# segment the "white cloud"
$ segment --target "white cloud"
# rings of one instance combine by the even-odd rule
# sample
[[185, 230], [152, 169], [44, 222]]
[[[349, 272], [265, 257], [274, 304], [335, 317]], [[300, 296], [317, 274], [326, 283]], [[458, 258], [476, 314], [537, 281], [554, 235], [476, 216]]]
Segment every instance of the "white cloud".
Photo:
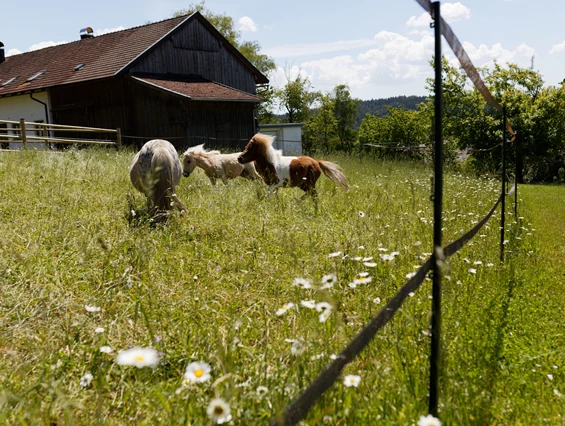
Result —
[[373, 39], [358, 39], [356, 40], [341, 40], [333, 42], [309, 44], [294, 44], [282, 45], [264, 49], [264, 53], [273, 57], [290, 57], [305, 56], [347, 50], [375, 45], [376, 41]]
[[20, 54], [22, 53], [21, 51], [15, 48], [14, 48], [7, 50], [6, 56], [8, 56]]
[[113, 28], [99, 29], [95, 31], [95, 35], [98, 36], [114, 32], [123, 30], [126, 28], [123, 26], [120, 26]]
[[531, 59], [535, 54], [535, 49], [523, 43], [513, 50], [509, 50], [504, 48], [501, 43], [496, 43], [489, 48], [486, 44], [481, 44], [476, 48], [472, 43], [464, 42], [463, 47], [471, 59], [475, 66], [479, 67], [484, 66], [490, 66], [495, 60], [501, 64], [505, 64], [508, 62], [512, 62], [521, 65], [529, 65]]
[[553, 45], [550, 51], [548, 52], [551, 54], [565, 52], [565, 41], [562, 42], [554, 45]]
[[67, 41], [56, 41], [58, 42], [50, 41], [44, 41], [32, 45], [28, 50], [28, 51], [32, 51], [41, 49], [58, 45], [68, 43]]
[[[427, 35], [414, 40], [396, 33], [382, 31], [375, 36], [371, 42], [365, 44], [375, 46], [356, 56], [346, 54], [323, 59], [306, 61], [292, 68], [295, 72], [299, 69], [308, 77], [316, 90], [329, 91], [339, 84], [347, 83], [355, 95], [364, 99], [372, 97], [377, 87], [400, 85], [409, 82], [418, 82], [423, 87], [425, 77], [431, 76], [433, 71], [427, 62], [432, 58], [434, 41], [432, 35]], [[285, 84], [284, 72], [281, 68], [271, 79], [271, 85], [278, 86]]]
[[256, 32], [257, 30], [257, 26], [253, 19], [247, 16], [242, 16], [238, 21], [238, 30], [239, 30], [243, 32], [249, 32], [247, 31]]
[[[441, 15], [446, 22], [453, 23], [465, 19], [471, 19], [471, 10], [459, 2], [456, 3], [446, 3], [441, 6]], [[406, 24], [408, 27], [428, 27], [432, 21], [429, 13], [425, 12], [418, 17], [414, 16], [410, 17]]]

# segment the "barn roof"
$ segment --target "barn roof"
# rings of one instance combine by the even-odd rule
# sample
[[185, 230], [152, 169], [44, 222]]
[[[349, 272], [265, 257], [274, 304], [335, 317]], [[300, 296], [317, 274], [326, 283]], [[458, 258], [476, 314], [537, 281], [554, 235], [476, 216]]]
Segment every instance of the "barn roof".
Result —
[[76, 41], [8, 57], [0, 65], [0, 97], [11, 94], [36, 91], [58, 86], [115, 76], [126, 69], [179, 26], [191, 19], [198, 19], [220, 38], [228, 49], [255, 74], [257, 83], [267, 83], [268, 79], [259, 71], [204, 18], [198, 11], [191, 15], [173, 18], [154, 23]]
[[165, 79], [142, 77], [134, 77], [135, 80], [151, 87], [171, 93], [197, 101], [235, 101], [252, 102], [257, 103], [262, 101], [261, 97], [214, 82], [202, 79], [192, 81], [174, 80], [169, 78]]

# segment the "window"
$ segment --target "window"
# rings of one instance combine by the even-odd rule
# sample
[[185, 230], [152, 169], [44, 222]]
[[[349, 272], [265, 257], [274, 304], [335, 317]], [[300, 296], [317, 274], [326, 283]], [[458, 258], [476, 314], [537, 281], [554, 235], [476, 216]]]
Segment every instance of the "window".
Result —
[[85, 65], [81, 63], [82, 64], [77, 64], [79, 65], [75, 66], [74, 70], [77, 71], [81, 69], [81, 68], [85, 66]]

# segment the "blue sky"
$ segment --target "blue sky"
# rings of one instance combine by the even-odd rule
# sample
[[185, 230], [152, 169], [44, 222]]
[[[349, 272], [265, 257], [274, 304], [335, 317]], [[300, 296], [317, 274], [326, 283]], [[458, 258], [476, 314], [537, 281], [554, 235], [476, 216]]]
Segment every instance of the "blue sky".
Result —
[[[425, 79], [433, 74], [428, 64], [433, 52], [433, 34], [423, 10], [415, 0], [359, 1], [310, 0], [278, 2], [250, 0], [206, 0], [206, 7], [215, 12], [224, 12], [233, 17], [241, 30], [243, 40], [258, 40], [263, 51], [273, 57], [278, 67], [271, 79], [273, 85], [285, 84], [285, 76], [300, 72], [307, 76], [316, 90], [329, 91], [338, 84], [348, 83], [353, 96], [363, 99], [381, 98], [400, 95], [426, 95]], [[492, 65], [495, 59], [500, 63], [513, 62], [525, 67], [529, 66], [534, 56], [534, 69], [540, 71], [548, 85], [556, 85], [565, 78], [565, 0], [467, 0], [458, 2], [442, 2], [442, 14], [450, 24], [476, 66]], [[141, 25], [149, 21], [158, 21], [170, 17], [174, 11], [188, 7], [191, 2], [172, 1], [126, 0], [115, 1], [101, 0], [87, 2], [69, 1], [40, 2], [32, 0], [23, 5], [18, 2], [3, 2], [0, 36], [8, 55], [44, 46], [77, 40], [80, 29], [89, 26], [99, 33]], [[449, 47], [443, 42], [444, 53], [449, 53]]]

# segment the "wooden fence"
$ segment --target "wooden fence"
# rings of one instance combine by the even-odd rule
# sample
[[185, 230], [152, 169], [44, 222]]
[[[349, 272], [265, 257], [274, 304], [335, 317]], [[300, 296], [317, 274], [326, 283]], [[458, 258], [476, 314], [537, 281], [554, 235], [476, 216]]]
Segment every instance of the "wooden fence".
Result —
[[[114, 129], [95, 128], [66, 125], [61, 125], [31, 122], [26, 122], [23, 118], [19, 121], [0, 120], [0, 144], [13, 143], [21, 143], [24, 149], [28, 149], [28, 143], [45, 143], [45, 149], [49, 149], [50, 144], [70, 144], [93, 145], [108, 145], [121, 147], [122, 140], [120, 128]], [[56, 137], [52, 135], [56, 132], [58, 134], [63, 132], [108, 134], [110, 138], [116, 140], [71, 138]]]

